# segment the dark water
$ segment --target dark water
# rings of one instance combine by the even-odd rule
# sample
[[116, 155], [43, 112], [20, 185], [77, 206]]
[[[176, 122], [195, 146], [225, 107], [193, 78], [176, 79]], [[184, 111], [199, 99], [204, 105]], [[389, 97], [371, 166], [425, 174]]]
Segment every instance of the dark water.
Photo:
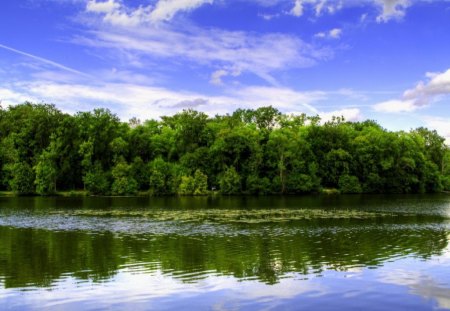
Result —
[[[450, 309], [450, 195], [415, 196], [315, 196], [293, 197], [139, 198], [21, 198], [0, 197], [0, 310], [210, 310], [421, 310]], [[390, 213], [390, 217], [332, 219], [318, 218], [279, 222], [246, 223], [161, 221], [145, 217], [76, 216], [78, 210], [165, 211], [221, 210], [225, 213], [235, 209], [256, 210], [269, 209], [318, 209]]]

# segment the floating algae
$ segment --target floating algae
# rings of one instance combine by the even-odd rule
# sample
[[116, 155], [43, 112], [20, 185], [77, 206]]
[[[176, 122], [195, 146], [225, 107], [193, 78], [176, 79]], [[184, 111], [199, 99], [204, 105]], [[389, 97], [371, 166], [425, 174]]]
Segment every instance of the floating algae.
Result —
[[393, 217], [397, 215], [390, 213], [371, 212], [352, 210], [330, 210], [308, 209], [274, 209], [252, 210], [232, 210], [211, 209], [207, 210], [170, 210], [166, 211], [162, 210], [133, 211], [119, 210], [81, 210], [52, 212], [72, 216], [82, 216], [87, 217], [91, 216], [102, 217], [132, 217], [147, 218], [157, 221], [198, 222], [237, 223], [256, 223], [285, 222], [298, 220], [319, 219], [370, 219], [384, 217]]

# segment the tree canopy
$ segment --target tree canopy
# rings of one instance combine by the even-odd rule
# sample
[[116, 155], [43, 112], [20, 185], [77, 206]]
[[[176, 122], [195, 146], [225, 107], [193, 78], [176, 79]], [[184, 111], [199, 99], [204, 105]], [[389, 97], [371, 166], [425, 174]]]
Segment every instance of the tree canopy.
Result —
[[142, 190], [154, 195], [203, 195], [213, 190], [226, 194], [294, 194], [318, 192], [323, 188], [335, 188], [344, 193], [420, 193], [450, 190], [450, 151], [443, 138], [435, 131], [424, 128], [395, 132], [384, 129], [374, 121], [348, 122], [339, 116], [321, 124], [319, 116], [287, 115], [270, 106], [256, 109], [238, 109], [234, 113], [209, 117], [204, 113], [189, 109], [170, 116], [162, 116], [160, 120], [141, 121], [134, 118], [128, 122], [121, 122], [118, 117], [105, 108], [71, 115], [63, 113], [53, 105], [27, 103], [0, 109], [0, 190], [10, 190], [20, 194], [35, 194], [47, 195], [62, 190], [84, 189], [93, 194], [130, 195]]

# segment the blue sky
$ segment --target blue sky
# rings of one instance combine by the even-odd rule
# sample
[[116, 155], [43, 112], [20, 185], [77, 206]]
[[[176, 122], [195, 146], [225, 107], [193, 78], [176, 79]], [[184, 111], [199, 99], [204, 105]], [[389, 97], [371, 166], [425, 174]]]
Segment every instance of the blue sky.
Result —
[[0, 3], [0, 99], [3, 107], [27, 101], [55, 103], [59, 109], [70, 113], [101, 107], [109, 108], [124, 120], [134, 117], [146, 119], [175, 113], [185, 108], [193, 108], [211, 114], [231, 112], [237, 108], [254, 108], [271, 105], [286, 113], [319, 114], [325, 121], [333, 115], [343, 115], [349, 120], [374, 119], [388, 129], [405, 131], [422, 125], [437, 130], [450, 141], [450, 1], [412, 0], [232, 0], [15, 0]]

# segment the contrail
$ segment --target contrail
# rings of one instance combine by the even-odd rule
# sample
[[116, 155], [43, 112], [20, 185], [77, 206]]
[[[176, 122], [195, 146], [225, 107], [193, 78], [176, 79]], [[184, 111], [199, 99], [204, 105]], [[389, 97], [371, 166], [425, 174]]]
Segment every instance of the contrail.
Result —
[[91, 76], [87, 74], [71, 68], [58, 63], [44, 58], [27, 53], [7, 46], [0, 44], [0, 48], [2, 48], [13, 52], [39, 61], [52, 66], [69, 72], [88, 77], [92, 77]]

